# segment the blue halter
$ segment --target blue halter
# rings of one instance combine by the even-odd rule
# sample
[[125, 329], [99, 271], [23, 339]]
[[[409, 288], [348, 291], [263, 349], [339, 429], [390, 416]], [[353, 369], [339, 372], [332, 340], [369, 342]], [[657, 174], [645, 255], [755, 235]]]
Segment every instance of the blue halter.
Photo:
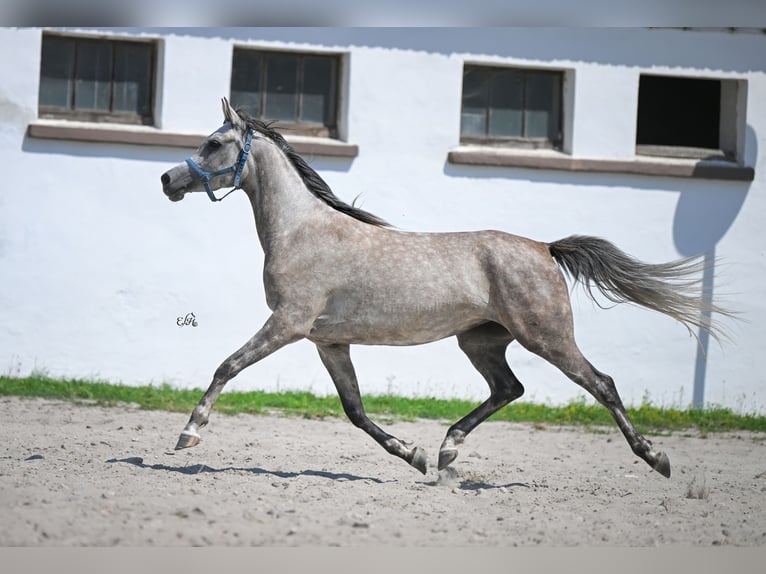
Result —
[[[254, 133], [252, 129], [248, 129], [245, 144], [241, 152], [237, 163], [227, 168], [221, 169], [211, 173], [204, 170], [189, 157], [185, 161], [189, 166], [202, 180], [207, 194], [212, 202], [220, 201], [234, 191], [241, 188], [240, 183], [243, 170], [247, 160], [251, 147], [251, 141]], [[214, 177], [235, 171], [234, 187], [228, 192], [220, 198], [216, 198], [211, 189], [208, 182]]]

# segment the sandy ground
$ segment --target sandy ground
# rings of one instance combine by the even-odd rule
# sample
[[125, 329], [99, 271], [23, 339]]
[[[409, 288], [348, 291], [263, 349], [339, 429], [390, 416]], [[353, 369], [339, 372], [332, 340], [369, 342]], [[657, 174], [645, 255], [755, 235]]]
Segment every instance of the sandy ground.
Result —
[[0, 397], [3, 439], [0, 448], [0, 546], [351, 546], [573, 546], [766, 545], [766, 435], [741, 432], [703, 437], [682, 433], [651, 438], [672, 460], [673, 478], [665, 479], [636, 458], [615, 428], [596, 431], [493, 422], [482, 425], [468, 438], [452, 468], [438, 474], [434, 460], [447, 425], [436, 421], [396, 422], [378, 421], [391, 433], [427, 449], [432, 467], [426, 477], [387, 453], [345, 419], [314, 420], [280, 416], [223, 415], [214, 412], [199, 447], [177, 452], [171, 450], [189, 415], [69, 404], [56, 401]]

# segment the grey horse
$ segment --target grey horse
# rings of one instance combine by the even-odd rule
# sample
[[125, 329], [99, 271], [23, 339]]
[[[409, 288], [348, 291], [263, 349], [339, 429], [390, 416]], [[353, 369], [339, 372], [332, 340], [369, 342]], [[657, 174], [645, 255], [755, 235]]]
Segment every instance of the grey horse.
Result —
[[670, 459], [651, 444], [631, 423], [611, 377], [597, 370], [581, 353], [573, 335], [573, 318], [565, 274], [585, 285], [590, 296], [594, 287], [611, 301], [634, 303], [665, 314], [691, 328], [702, 328], [716, 336], [710, 312], [728, 313], [701, 298], [703, 262], [693, 257], [662, 264], [641, 263], [603, 239], [576, 235], [547, 244], [499, 231], [424, 233], [398, 231], [373, 214], [342, 202], [272, 126], [234, 108], [223, 98], [224, 125], [207, 137], [193, 156], [160, 176], [164, 192], [171, 201], [180, 201], [187, 193], [205, 190], [213, 201], [219, 201], [212, 192], [225, 186], [243, 190], [249, 198], [265, 259], [263, 272], [266, 301], [272, 313], [260, 330], [217, 368], [212, 381], [181, 434], [175, 449], [196, 446], [200, 440], [199, 429], [207, 424], [212, 407], [228, 381], [249, 366], [286, 345], [302, 339], [313, 341], [332, 379], [349, 420], [389, 451], [425, 474], [428, 469], [426, 451], [385, 432], [366, 416], [350, 354], [350, 345], [417, 345], [456, 335], [460, 349], [489, 384], [490, 397], [449, 428], [439, 451], [438, 468], [443, 469], [456, 459], [459, 445], [483, 420], [522, 395], [525, 390], [506, 362], [506, 348], [513, 340], [554, 365], [608, 409], [634, 453], [662, 475], [670, 477]]

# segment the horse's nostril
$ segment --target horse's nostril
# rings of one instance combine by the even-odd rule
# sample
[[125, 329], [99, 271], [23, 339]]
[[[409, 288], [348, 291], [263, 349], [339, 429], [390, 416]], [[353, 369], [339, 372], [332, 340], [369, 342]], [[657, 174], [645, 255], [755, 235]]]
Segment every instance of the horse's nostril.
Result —
[[161, 181], [163, 185], [166, 185], [170, 183], [170, 176], [167, 174], [169, 173], [164, 173], [161, 177]]

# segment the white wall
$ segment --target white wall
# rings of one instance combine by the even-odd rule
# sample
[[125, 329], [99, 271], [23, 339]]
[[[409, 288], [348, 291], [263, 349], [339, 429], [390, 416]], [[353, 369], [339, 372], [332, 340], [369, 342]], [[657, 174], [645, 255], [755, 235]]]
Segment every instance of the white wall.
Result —
[[[574, 233], [601, 235], [642, 259], [657, 262], [712, 249], [724, 261], [717, 265], [716, 295], [725, 293], [747, 321], [732, 325], [733, 343], [710, 344], [705, 373], [705, 401], [749, 412], [766, 410], [766, 388], [756, 360], [765, 345], [764, 272], [766, 268], [763, 222], [766, 182], [762, 167], [766, 126], [765, 38], [759, 35], [648, 30], [522, 29], [401, 30], [241, 29], [233, 30], [103, 30], [109, 34], [136, 34], [161, 38], [161, 68], [158, 126], [166, 131], [209, 133], [221, 124], [219, 98], [228, 94], [233, 44], [337, 51], [348, 55], [345, 137], [360, 148], [354, 159], [308, 158], [337, 194], [349, 202], [360, 193], [363, 207], [408, 230], [465, 230], [494, 228], [549, 241]], [[188, 150], [33, 139], [25, 135], [28, 123], [36, 121], [41, 31], [0, 29], [0, 44], [15, 46], [13, 58], [0, 58], [0, 143], [4, 159], [3, 187], [0, 191], [0, 371], [23, 375], [40, 368], [55, 376], [96, 377], [133, 384], [168, 382], [181, 387], [206, 387], [217, 365], [256, 331], [268, 315], [261, 284], [262, 257], [248, 202], [241, 192], [214, 206], [202, 193], [174, 205], [162, 195], [158, 176], [188, 155]], [[748, 183], [631, 175], [460, 166], [447, 163], [447, 152], [458, 145], [462, 62], [505, 62], [565, 69], [573, 80], [571, 150], [574, 157], [633, 159], [638, 77], [643, 71], [747, 80], [745, 163], [755, 167], [755, 181]], [[691, 400], [699, 348], [683, 327], [662, 316], [629, 306], [600, 311], [577, 290], [573, 297], [577, 336], [585, 355], [601, 370], [613, 376], [626, 402], [636, 404], [648, 395], [654, 403], [686, 406]], [[355, 348], [353, 352], [363, 392], [484, 398], [487, 388], [451, 339], [415, 348]], [[232, 389], [309, 389], [321, 394], [334, 392], [312, 345], [302, 341], [247, 369], [228, 385]], [[509, 351], [510, 363], [527, 388], [526, 400], [561, 403], [581, 394], [578, 388], [547, 364], [514, 345]], [[200, 326], [178, 328], [175, 317], [193, 311]]]

